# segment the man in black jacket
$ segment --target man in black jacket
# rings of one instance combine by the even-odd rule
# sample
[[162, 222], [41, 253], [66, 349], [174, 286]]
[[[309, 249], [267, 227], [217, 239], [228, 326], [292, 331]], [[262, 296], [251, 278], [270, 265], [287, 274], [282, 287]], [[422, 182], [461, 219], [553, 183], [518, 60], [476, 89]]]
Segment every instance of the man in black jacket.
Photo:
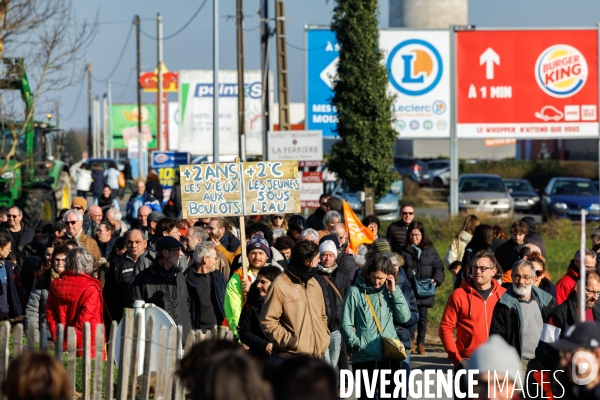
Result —
[[401, 252], [401, 248], [406, 244], [408, 225], [413, 221], [415, 212], [414, 207], [408, 203], [402, 206], [400, 211], [401, 219], [391, 224], [388, 228], [386, 233], [386, 237], [391, 247], [392, 251], [399, 254]]
[[495, 252], [495, 256], [503, 271], [510, 271], [512, 268], [514, 263], [519, 260], [519, 252], [524, 244], [528, 243], [525, 238], [528, 233], [528, 227], [526, 223], [520, 220], [514, 222], [511, 226], [510, 231], [512, 236], [510, 240], [507, 241], [498, 247]]
[[178, 266], [179, 260], [183, 255], [183, 244], [173, 237], [165, 236], [156, 241], [155, 245], [157, 257], [150, 266], [136, 275], [130, 286], [128, 306], [132, 307], [134, 300], [142, 300], [148, 303], [152, 303], [166, 311], [173, 319], [176, 325], [183, 325], [183, 342], [192, 328], [190, 314], [188, 306], [188, 293], [186, 280], [182, 271]]
[[24, 246], [31, 242], [35, 236], [35, 232], [32, 228], [25, 225], [22, 221], [23, 217], [22, 210], [16, 206], [8, 208], [7, 217], [7, 222], [3, 223], [0, 229], [0, 231], [7, 234], [11, 238], [13, 255], [15, 256], [20, 265], [22, 265], [21, 253], [20, 253]]
[[316, 209], [315, 212], [308, 217], [307, 222], [308, 227], [317, 230], [317, 231], [325, 229], [323, 222], [323, 218], [327, 211], [327, 202], [331, 195], [325, 193], [320, 196], [319, 201], [319, 208]]

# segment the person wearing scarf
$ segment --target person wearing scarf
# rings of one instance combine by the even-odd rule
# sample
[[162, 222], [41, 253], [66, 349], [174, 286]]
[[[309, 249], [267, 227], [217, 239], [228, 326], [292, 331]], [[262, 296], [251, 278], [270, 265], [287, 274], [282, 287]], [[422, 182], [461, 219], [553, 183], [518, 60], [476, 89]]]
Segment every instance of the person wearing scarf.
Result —
[[319, 248], [315, 243], [307, 241], [299, 241], [292, 250], [291, 261], [287, 270], [277, 279], [272, 284], [263, 305], [260, 318], [262, 330], [267, 340], [273, 344], [271, 356], [271, 362], [278, 362], [284, 359], [302, 355], [323, 359], [330, 343], [330, 334], [327, 324], [328, 320], [322, 290], [316, 279], [320, 259]]

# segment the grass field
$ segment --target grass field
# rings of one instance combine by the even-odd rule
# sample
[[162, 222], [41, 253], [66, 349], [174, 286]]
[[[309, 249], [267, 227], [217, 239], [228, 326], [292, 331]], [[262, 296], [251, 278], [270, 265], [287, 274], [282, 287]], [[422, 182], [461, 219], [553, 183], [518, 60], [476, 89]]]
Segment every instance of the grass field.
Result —
[[[580, 226], [564, 220], [552, 220], [547, 223], [538, 225], [537, 232], [545, 241], [547, 254], [547, 264], [553, 283], [557, 282], [565, 273], [568, 265], [574, 254], [580, 246], [580, 239], [581, 235]], [[419, 220], [424, 224], [428, 236], [443, 260], [451, 240], [461, 228], [464, 219], [463, 217], [446, 220], [426, 217]], [[445, 282], [438, 288], [434, 307], [429, 313], [429, 326], [428, 331], [432, 336], [436, 334], [446, 301], [452, 290], [452, 275], [445, 269]], [[512, 221], [501, 219], [495, 219], [484, 216], [478, 216], [481, 222], [491, 225], [500, 225], [510, 238], [509, 228]], [[587, 242], [586, 246], [591, 247], [590, 236], [593, 225], [588, 223], [586, 236]], [[381, 229], [382, 235], [386, 232], [389, 222], [383, 222]]]

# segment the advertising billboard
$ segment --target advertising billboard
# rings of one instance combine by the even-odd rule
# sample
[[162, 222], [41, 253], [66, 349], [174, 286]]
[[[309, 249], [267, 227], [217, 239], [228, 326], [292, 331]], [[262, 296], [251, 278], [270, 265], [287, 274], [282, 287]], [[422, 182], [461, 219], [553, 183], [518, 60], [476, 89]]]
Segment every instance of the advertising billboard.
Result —
[[[131, 142], [134, 142], [137, 149], [138, 120], [138, 109], [137, 104], [113, 104], [111, 107], [112, 133], [113, 145], [115, 149], [127, 149], [131, 146]], [[156, 148], [156, 126], [157, 120], [155, 104], [143, 104], [141, 113], [142, 129], [142, 138], [147, 144], [147, 148], [151, 149]]]
[[388, 93], [396, 97], [392, 107], [395, 118], [394, 126], [399, 138], [450, 138], [450, 110], [451, 99], [450, 92], [450, 63], [449, 30], [381, 30], [379, 34], [379, 45], [384, 54], [383, 62], [388, 72]]

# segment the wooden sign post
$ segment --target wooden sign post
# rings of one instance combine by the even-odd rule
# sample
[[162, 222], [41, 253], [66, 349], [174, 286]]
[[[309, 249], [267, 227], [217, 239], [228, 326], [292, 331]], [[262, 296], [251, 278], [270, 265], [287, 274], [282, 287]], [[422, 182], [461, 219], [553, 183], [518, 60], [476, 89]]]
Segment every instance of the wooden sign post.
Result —
[[240, 228], [243, 275], [246, 280], [248, 264], [246, 252], [245, 227], [244, 216], [295, 213], [299, 213], [301, 209], [300, 202], [300, 185], [298, 177], [298, 161], [274, 161], [246, 162], [240, 163], [238, 158], [235, 163], [229, 163], [186, 165], [180, 166], [180, 178], [182, 198], [182, 210], [183, 218], [201, 218], [235, 216], [240, 218]]

